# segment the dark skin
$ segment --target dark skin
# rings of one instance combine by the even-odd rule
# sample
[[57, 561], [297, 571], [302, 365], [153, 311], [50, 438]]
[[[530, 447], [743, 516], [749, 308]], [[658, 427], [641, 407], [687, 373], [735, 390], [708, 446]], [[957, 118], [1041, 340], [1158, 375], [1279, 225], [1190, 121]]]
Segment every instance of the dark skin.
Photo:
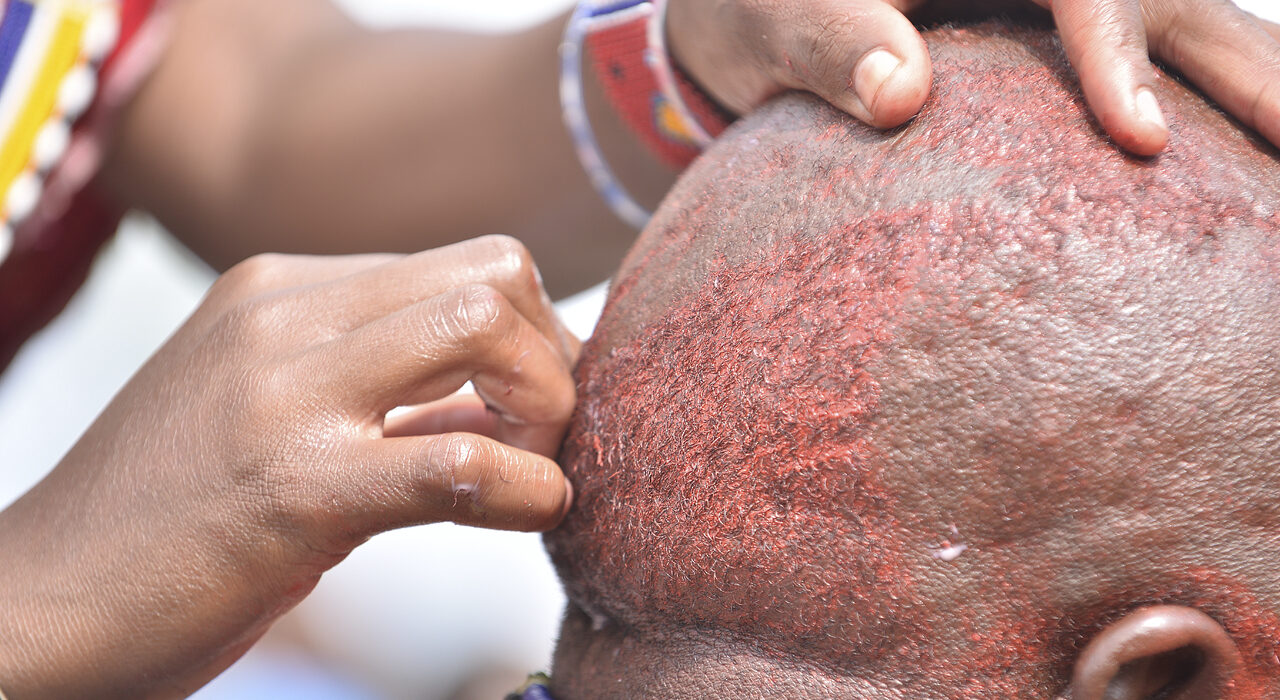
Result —
[[[632, 239], [590, 191], [559, 122], [555, 89], [560, 20], [508, 37], [468, 37], [428, 31], [376, 32], [355, 25], [323, 0], [186, 0], [172, 3], [171, 40], [153, 73], [121, 113], [100, 182], [123, 205], [148, 209], [223, 275], [191, 320], [134, 378], [48, 478], [0, 515], [0, 682], [13, 697], [166, 697], [188, 693], [230, 664], [328, 569], [373, 533], [405, 525], [450, 520], [488, 527], [540, 530], [555, 526], [573, 496], [552, 456], [574, 404], [569, 368], [577, 345], [555, 323], [530, 252], [540, 260], [551, 295], [572, 292], [604, 276]], [[885, 4], [874, 0], [672, 0], [668, 29], [671, 51], [708, 90], [733, 109], [746, 109], [787, 88], [809, 89], [879, 127], [907, 121], [929, 93], [927, 61], [920, 38], [900, 14], [887, 26]], [[1053, 13], [1074, 45], [1114, 59], [1076, 61], [1103, 124], [1122, 148], [1159, 151], [1164, 139], [1127, 100], [1150, 65], [1134, 38], [1162, 38], [1184, 56], [1154, 51], [1191, 73], [1200, 63], [1250, 79], [1227, 84], [1218, 99], [1244, 119], [1272, 112], [1280, 97], [1258, 88], [1275, 83], [1277, 46], [1263, 28], [1223, 0], [1061, 0]], [[610, 159], [647, 200], [672, 179], [602, 110], [595, 123]], [[428, 249], [415, 255], [251, 256], [263, 252], [329, 254]], [[900, 71], [866, 63], [879, 49], [902, 52]], [[474, 399], [444, 398], [470, 377], [481, 393]], [[1134, 12], [1194, 6], [1216, 8], [1208, 14]], [[383, 421], [388, 408], [423, 404], [406, 418]], [[1224, 25], [1247, 30], [1247, 41], [1215, 32]], [[447, 245], [491, 231], [517, 235]], [[1119, 94], [1119, 112], [1104, 106]]]
[[1075, 698], [1261, 698], [1279, 694], [1280, 581], [1274, 571], [1280, 381], [1271, 367], [1279, 350], [1280, 248], [1270, 234], [1280, 226], [1280, 170], [1273, 151], [1183, 86], [1163, 76], [1154, 87], [1171, 120], [1173, 145], [1155, 161], [1126, 158], [1102, 146], [1057, 41], [1048, 33], [983, 25], [928, 34], [935, 70], [934, 99], [907, 129], [880, 135], [801, 97], [784, 99], [753, 116], [687, 174], [624, 263], [599, 329], [577, 371], [580, 402], [560, 460], [576, 489], [575, 508], [547, 542], [572, 599], [553, 666], [554, 692], [561, 699], [626, 697]]

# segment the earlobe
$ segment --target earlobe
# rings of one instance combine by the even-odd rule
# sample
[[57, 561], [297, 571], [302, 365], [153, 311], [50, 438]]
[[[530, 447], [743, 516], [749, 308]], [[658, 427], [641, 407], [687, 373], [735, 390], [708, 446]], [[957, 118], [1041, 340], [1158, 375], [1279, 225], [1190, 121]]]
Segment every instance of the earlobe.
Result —
[[1225, 686], [1240, 668], [1240, 657], [1234, 641], [1219, 623], [1199, 610], [1182, 606], [1162, 605], [1136, 610], [1102, 630], [1083, 650], [1076, 662], [1071, 687], [1071, 700], [1205, 700], [1222, 697]]

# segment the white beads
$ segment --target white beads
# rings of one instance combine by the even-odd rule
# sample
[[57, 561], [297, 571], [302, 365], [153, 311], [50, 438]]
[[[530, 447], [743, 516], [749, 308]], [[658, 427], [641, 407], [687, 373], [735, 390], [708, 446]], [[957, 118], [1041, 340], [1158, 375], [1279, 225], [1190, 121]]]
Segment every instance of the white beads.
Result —
[[83, 55], [92, 63], [102, 62], [114, 47], [119, 36], [120, 24], [117, 10], [109, 5], [104, 7], [100, 2], [98, 7], [91, 15], [85, 27], [81, 43]]
[[33, 172], [29, 170], [19, 175], [13, 182], [10, 187], [5, 200], [6, 219], [11, 226], [20, 223], [34, 211], [42, 193], [42, 183], [39, 177]]
[[91, 103], [97, 88], [97, 80], [93, 67], [81, 64], [69, 71], [60, 84], [57, 99], [57, 111], [61, 113], [66, 120], [73, 122], [81, 116]]
[[[80, 36], [79, 53], [75, 65], [64, 74], [58, 84], [51, 115], [36, 133], [33, 141], [21, 146], [29, 149], [26, 169], [9, 184], [7, 191], [0, 190], [0, 197], [3, 201], [3, 217], [0, 221], [0, 250], [6, 255], [12, 246], [13, 230], [34, 212], [40, 201], [44, 188], [43, 177], [49, 174], [66, 156], [71, 146], [73, 125], [91, 106], [98, 88], [97, 67], [116, 47], [120, 34], [119, 2], [115, 0], [93, 0], [72, 8], [79, 13], [91, 7]], [[62, 9], [51, 3], [52, 8], [40, 7], [38, 11]]]
[[61, 118], [46, 123], [39, 133], [33, 146], [32, 162], [38, 172], [47, 173], [65, 154], [69, 146], [71, 137], [71, 129], [69, 123]]

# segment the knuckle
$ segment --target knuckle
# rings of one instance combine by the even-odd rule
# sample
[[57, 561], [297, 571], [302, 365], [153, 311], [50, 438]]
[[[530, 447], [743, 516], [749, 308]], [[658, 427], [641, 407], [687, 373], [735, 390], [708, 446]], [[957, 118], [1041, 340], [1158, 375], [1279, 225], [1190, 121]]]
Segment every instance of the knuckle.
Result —
[[218, 330], [223, 339], [229, 340], [236, 344], [260, 349], [271, 343], [290, 329], [292, 313], [291, 305], [281, 297], [257, 297], [235, 304], [219, 319]]
[[1140, 16], [1127, 16], [1118, 12], [1099, 21], [1099, 29], [1106, 36], [1111, 37], [1117, 46], [1124, 52], [1145, 60], [1148, 56], [1149, 48], [1146, 27], [1143, 23]]
[[1079, 24], [1069, 29], [1064, 30], [1066, 39], [1072, 43], [1080, 45], [1080, 55], [1091, 58], [1123, 59], [1127, 64], [1140, 63], [1146, 60], [1148, 49], [1148, 39], [1142, 25], [1133, 23], [1130, 18], [1118, 13], [1108, 12], [1091, 14]]
[[1228, 6], [1218, 0], [1168, 0], [1158, 3], [1143, 3], [1144, 18], [1150, 24], [1189, 29], [1213, 27], [1206, 21], [1220, 17]]
[[851, 63], [855, 58], [850, 50], [849, 38], [858, 34], [864, 22], [856, 13], [845, 11], [833, 11], [813, 21], [803, 45], [804, 66], [794, 66], [793, 70], [804, 71], [812, 75], [802, 74], [798, 76], [803, 80], [813, 77], [823, 80], [841, 80], [842, 84], [834, 87], [843, 89], [851, 78]]
[[1251, 42], [1240, 40], [1257, 34], [1257, 27], [1249, 16], [1233, 4], [1213, 0], [1206, 2], [1180, 2], [1166, 3], [1164, 10], [1154, 17], [1147, 18], [1151, 29], [1151, 50], [1160, 58], [1176, 65], [1185, 65], [1197, 60], [1202, 61], [1228, 54], [1244, 59]]
[[1203, 41], [1204, 30], [1212, 24], [1212, 16], [1216, 11], [1212, 3], [1202, 3], [1177, 2], [1160, 4], [1162, 9], [1157, 15], [1146, 18], [1148, 26], [1152, 27], [1150, 43], [1151, 50], [1160, 57], [1176, 64], [1185, 60], [1190, 52], [1198, 51]]
[[541, 288], [540, 275], [530, 250], [518, 239], [504, 235], [490, 235], [479, 240], [485, 248], [484, 256], [487, 261], [486, 265], [494, 282], [514, 293], [526, 294], [538, 292]]
[[439, 435], [428, 442], [424, 459], [431, 470], [416, 484], [422, 496], [465, 493], [472, 496], [480, 489], [483, 466], [491, 456], [491, 447], [477, 436], [463, 433]]
[[519, 240], [511, 236], [502, 234], [491, 234], [476, 239], [475, 244], [483, 249], [485, 258], [499, 264], [518, 269], [525, 268], [531, 265], [532, 258], [526, 246]]
[[456, 339], [466, 342], [488, 342], [497, 334], [503, 331], [508, 317], [507, 309], [508, 304], [502, 294], [492, 287], [485, 285], [467, 285], [456, 290], [455, 298], [448, 308], [451, 330]]
[[253, 256], [235, 265], [220, 276], [214, 285], [214, 290], [221, 295], [231, 295], [236, 298], [249, 298], [274, 288], [280, 279], [283, 270], [287, 265], [287, 256], [270, 253]]

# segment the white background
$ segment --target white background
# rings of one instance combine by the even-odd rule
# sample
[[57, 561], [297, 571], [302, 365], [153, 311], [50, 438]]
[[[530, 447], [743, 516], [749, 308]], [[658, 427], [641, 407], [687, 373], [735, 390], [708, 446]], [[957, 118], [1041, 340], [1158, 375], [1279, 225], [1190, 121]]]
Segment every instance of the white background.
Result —
[[[562, 599], [536, 537], [434, 525], [387, 534], [366, 544], [329, 575], [286, 625], [290, 639], [301, 639], [330, 663], [347, 663], [356, 679], [380, 679], [384, 695], [424, 698], [421, 687], [447, 689], [473, 663], [490, 663], [531, 670], [545, 665]], [[197, 304], [213, 275], [169, 240], [161, 230], [142, 217], [132, 218], [105, 252], [87, 284], [57, 321], [29, 343], [0, 382], [0, 506], [17, 497], [51, 468], [134, 371]], [[343, 0], [355, 14], [376, 25], [427, 23], [482, 30], [513, 29], [547, 17], [566, 6], [565, 0], [491, 0], [481, 3], [434, 0]], [[252, 688], [281, 659], [278, 642], [247, 661], [237, 673], [199, 695], [204, 700], [252, 697]], [[569, 304], [569, 322], [580, 335], [588, 335], [601, 299], [599, 290]], [[1280, 21], [1280, 4], [1273, 0], [1241, 0], [1239, 6]], [[286, 698], [277, 689], [261, 691], [260, 697]], [[289, 697], [320, 697], [314, 692]]]

